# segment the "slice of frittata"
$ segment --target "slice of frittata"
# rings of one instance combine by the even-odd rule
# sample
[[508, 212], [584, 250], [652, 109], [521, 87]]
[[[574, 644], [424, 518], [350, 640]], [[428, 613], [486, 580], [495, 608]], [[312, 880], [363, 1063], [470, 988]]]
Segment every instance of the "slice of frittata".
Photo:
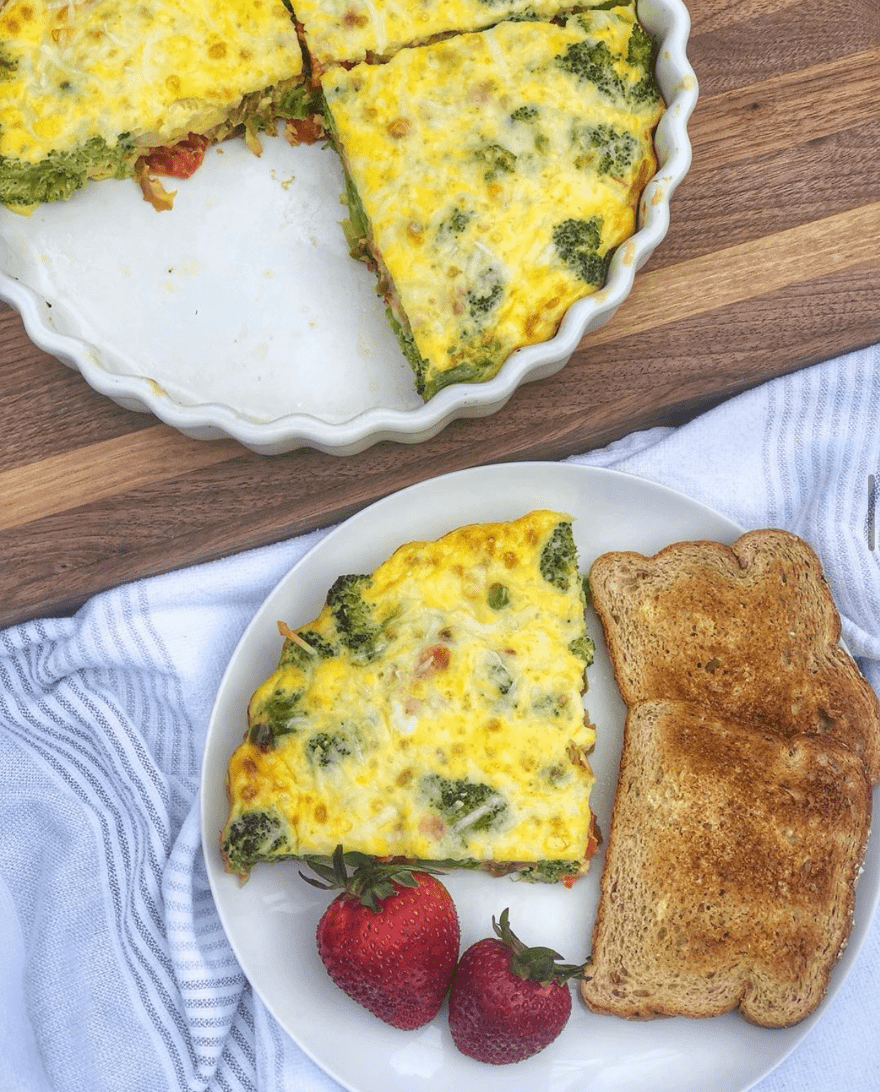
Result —
[[310, 110], [298, 34], [283, 0], [139, 0], [134, 5], [110, 0], [10, 0], [0, 10], [0, 203], [25, 212], [46, 201], [65, 199], [91, 179], [131, 177], [149, 168], [151, 153], [165, 173], [186, 175], [208, 144], [241, 127], [250, 136], [273, 125], [275, 118], [300, 116]]
[[629, 7], [583, 13], [562, 24], [520, 20], [399, 52], [385, 64], [330, 69], [322, 75], [326, 122], [348, 176], [349, 238], [353, 253], [375, 266], [391, 320], [415, 373], [418, 392], [427, 400], [448, 384], [489, 380], [516, 348], [552, 338], [570, 304], [604, 284], [611, 252], [636, 229], [638, 197], [656, 168], [652, 134], [664, 107], [653, 74], [654, 46]]
[[249, 730], [228, 766], [229, 819], [221, 837], [227, 868], [245, 877], [256, 862], [331, 855], [337, 845], [374, 856], [520, 872], [539, 880], [572, 880], [585, 871], [597, 840], [588, 799], [594, 778], [588, 760], [596, 735], [584, 712], [585, 669], [594, 654], [585, 619], [585, 593], [568, 516], [539, 510], [512, 522], [466, 526], [435, 541], [405, 544], [371, 574], [339, 577], [317, 619], [287, 634], [277, 670], [255, 691], [248, 710]]
[[434, 0], [296, 0], [296, 16], [302, 27], [303, 38], [312, 67], [312, 76], [318, 76], [328, 66], [336, 63], [347, 65], [363, 61], [376, 62], [386, 60], [401, 48], [429, 42], [441, 36], [478, 30], [509, 19], [522, 18], [551, 20], [565, 13], [597, 6], [606, 0], [583, 0], [579, 3], [566, 3], [559, 0], [444, 0], [443, 4]]

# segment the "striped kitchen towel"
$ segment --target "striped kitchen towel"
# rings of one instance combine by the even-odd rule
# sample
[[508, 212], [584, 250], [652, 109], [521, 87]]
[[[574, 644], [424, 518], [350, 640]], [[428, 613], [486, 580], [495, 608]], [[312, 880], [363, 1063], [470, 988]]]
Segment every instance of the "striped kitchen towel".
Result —
[[[316, 532], [281, 544], [125, 586], [97, 596], [72, 618], [40, 619], [0, 633], [0, 1092], [306, 1092], [339, 1088], [283, 1032], [248, 985], [224, 936], [210, 892], [200, 840], [198, 798], [200, 763], [211, 706], [221, 674], [246, 624], [277, 581], [325, 532]], [[641, 432], [573, 461], [625, 470], [676, 488], [748, 527], [785, 526], [809, 540], [823, 560], [844, 621], [844, 637], [876, 690], [880, 686], [880, 346], [798, 372], [740, 396], [680, 428]], [[880, 924], [875, 918], [852, 971], [803, 1043], [756, 1087], [762, 1092], [824, 1092], [831, 1088], [878, 1092], [880, 1081], [875, 1045], [880, 1016]]]

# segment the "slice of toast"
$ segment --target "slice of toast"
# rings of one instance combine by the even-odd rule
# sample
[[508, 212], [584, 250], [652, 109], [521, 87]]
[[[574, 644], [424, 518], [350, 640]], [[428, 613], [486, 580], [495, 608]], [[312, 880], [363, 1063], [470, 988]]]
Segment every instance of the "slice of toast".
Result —
[[864, 760], [872, 784], [880, 783], [880, 707], [876, 696], [850, 655], [839, 646], [840, 620], [817, 556], [801, 538], [779, 529], [747, 532], [731, 546], [705, 541], [676, 543], [652, 557], [618, 551], [599, 556], [590, 570], [590, 592], [602, 625], [618, 685], [627, 705], [651, 698], [693, 701], [713, 711], [768, 725], [784, 734], [810, 732], [844, 743]]
[[660, 700], [639, 703], [628, 711], [619, 783], [606, 852], [601, 895], [582, 994], [590, 1010], [637, 1020], [662, 1015], [713, 1016], [738, 1007], [746, 1020], [768, 1027], [786, 1027], [802, 1020], [818, 1006], [851, 929], [856, 881], [866, 848], [871, 814], [871, 791], [862, 762], [849, 750], [827, 739], [803, 734], [788, 739], [766, 728], [719, 716], [687, 703]]

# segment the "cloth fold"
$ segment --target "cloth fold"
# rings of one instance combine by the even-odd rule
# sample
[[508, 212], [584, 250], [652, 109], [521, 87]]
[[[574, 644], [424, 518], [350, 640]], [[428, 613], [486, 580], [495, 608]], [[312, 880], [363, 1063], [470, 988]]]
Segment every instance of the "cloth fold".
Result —
[[[308, 1092], [339, 1089], [278, 1026], [244, 978], [224, 935], [210, 892], [200, 838], [198, 797], [200, 762], [214, 693], [238, 640], [259, 604], [286, 571], [327, 532], [321, 531], [201, 566], [126, 585], [95, 597], [72, 618], [40, 619], [0, 632], [0, 1032], [0, 1092], [179, 1092]], [[624, 470], [670, 486], [748, 527], [783, 526], [805, 537], [820, 554], [843, 618], [844, 638], [876, 691], [880, 684], [880, 345], [771, 381], [680, 427], [647, 430], [571, 461]], [[816, 1092], [841, 1085], [855, 1092], [880, 1089], [880, 1068], [874, 1048], [880, 1016], [880, 921], [875, 920], [850, 975], [796, 1051], [755, 1087], [761, 1092]]]

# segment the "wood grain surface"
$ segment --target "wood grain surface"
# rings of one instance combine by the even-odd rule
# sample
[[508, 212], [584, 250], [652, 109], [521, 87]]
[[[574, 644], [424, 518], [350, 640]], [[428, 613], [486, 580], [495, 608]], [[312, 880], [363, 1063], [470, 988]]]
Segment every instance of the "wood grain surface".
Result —
[[825, 0], [690, 0], [692, 31], [688, 53], [700, 83], [700, 100], [692, 121], [693, 167], [673, 199], [672, 227], [610, 325], [586, 337], [567, 366], [554, 377], [524, 387], [493, 417], [454, 422], [435, 438], [420, 445], [385, 443], [345, 459], [305, 450], [274, 457], [255, 455], [231, 440], [201, 441], [186, 438], [147, 415], [128, 412], [91, 390], [79, 376], [31, 345], [17, 313], [0, 303], [0, 626], [35, 617], [69, 613], [95, 592], [116, 584], [250, 548], [335, 522], [389, 492], [439, 473], [490, 462], [561, 457], [600, 446], [636, 429], [682, 421], [748, 388], [777, 376], [880, 340], [880, 8], [876, 0], [840, 0], [831, 10]]

